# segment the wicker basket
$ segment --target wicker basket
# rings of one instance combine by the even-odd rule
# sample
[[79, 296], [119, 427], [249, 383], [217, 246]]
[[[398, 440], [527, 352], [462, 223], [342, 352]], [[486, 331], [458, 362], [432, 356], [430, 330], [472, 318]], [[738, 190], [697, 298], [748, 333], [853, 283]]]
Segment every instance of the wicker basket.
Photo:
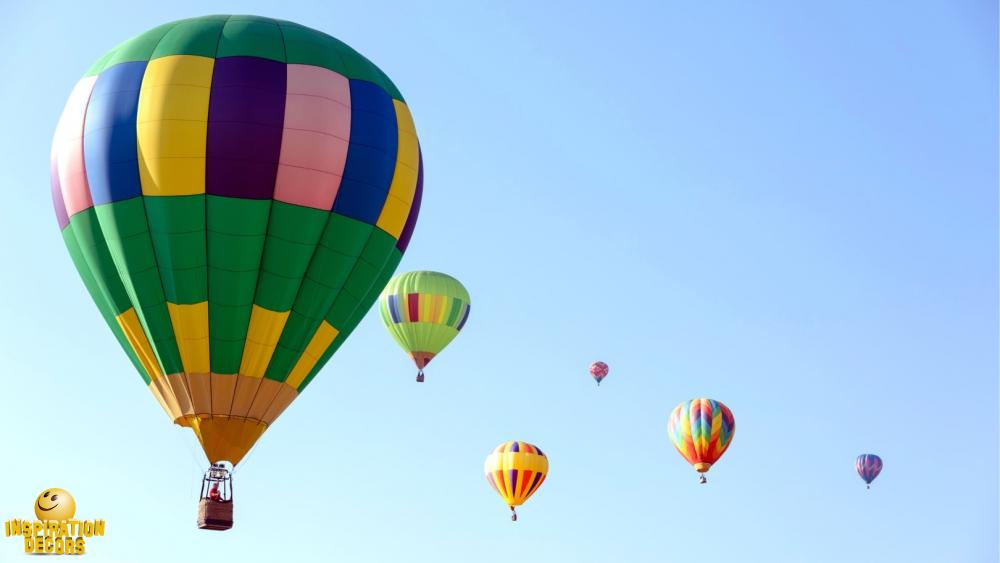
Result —
[[233, 527], [233, 505], [232, 501], [216, 501], [209, 499], [202, 499], [199, 501], [198, 522], [198, 528], [210, 530], [227, 530]]

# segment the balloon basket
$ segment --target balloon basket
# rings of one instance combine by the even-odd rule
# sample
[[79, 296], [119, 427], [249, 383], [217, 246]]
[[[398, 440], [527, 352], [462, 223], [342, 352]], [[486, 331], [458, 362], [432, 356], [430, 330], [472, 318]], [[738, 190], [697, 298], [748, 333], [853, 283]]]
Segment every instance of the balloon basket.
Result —
[[198, 517], [197, 524], [199, 529], [212, 530], [227, 530], [233, 527], [233, 512], [232, 479], [230, 470], [222, 463], [212, 464], [203, 479], [198, 507]]

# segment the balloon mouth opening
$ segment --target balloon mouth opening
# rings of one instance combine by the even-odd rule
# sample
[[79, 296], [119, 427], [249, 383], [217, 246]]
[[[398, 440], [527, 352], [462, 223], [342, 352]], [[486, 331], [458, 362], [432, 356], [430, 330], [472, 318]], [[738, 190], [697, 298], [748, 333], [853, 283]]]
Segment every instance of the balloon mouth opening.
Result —
[[431, 352], [414, 351], [410, 353], [410, 355], [416, 366], [418, 370], [422, 370], [427, 367], [430, 362], [435, 356], [435, 354]]
[[239, 464], [267, 428], [267, 424], [261, 421], [234, 417], [223, 418], [219, 417], [208, 418], [204, 419], [194, 417], [188, 419], [191, 424], [191, 428], [197, 437], [208, 460], [213, 464], [225, 462], [231, 467]]
[[699, 473], [703, 473], [707, 472], [710, 468], [712, 464], [700, 462], [693, 464], [694, 469]]

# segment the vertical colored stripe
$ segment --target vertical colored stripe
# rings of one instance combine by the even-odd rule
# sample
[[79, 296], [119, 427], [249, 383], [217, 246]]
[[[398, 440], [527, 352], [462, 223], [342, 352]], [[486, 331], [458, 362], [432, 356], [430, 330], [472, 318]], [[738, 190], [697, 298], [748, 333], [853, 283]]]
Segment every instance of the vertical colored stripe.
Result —
[[258, 378], [263, 376], [274, 352], [276, 345], [289, 316], [289, 311], [280, 312], [272, 311], [257, 305], [253, 305], [239, 372], [240, 374]]
[[288, 376], [285, 383], [292, 387], [297, 389], [302, 383], [333, 342], [339, 333], [338, 329], [323, 320]]
[[531, 481], [534, 472], [530, 470], [523, 470], [520, 489], [517, 494], [521, 500], [525, 499], [528, 491], [529, 485], [528, 485]]
[[168, 302], [167, 307], [185, 373], [210, 373], [209, 348], [208, 301], [195, 304], [179, 305]]
[[440, 321], [442, 325], [443, 324], [447, 325], [449, 318], [451, 318], [451, 312], [453, 308], [453, 298], [446, 296], [441, 296], [442, 302], [442, 308]]
[[153, 381], [163, 376], [163, 372], [154, 354], [149, 341], [140, 323], [134, 308], [130, 308], [115, 318], [144, 368]]
[[456, 297], [451, 298], [447, 317], [445, 324], [452, 327], [456, 326], [460, 314], [462, 309], [462, 301]]
[[433, 322], [432, 310], [431, 303], [432, 299], [431, 295], [425, 294], [420, 294], [418, 299], [419, 307], [419, 317], [422, 322]]
[[399, 312], [398, 307], [398, 299], [397, 295], [387, 295], [387, 308], [393, 323], [400, 323], [401, 321]]
[[534, 492], [538, 488], [545, 477], [545, 473], [537, 472], [535, 476], [534, 480], [525, 497], [531, 496]]
[[435, 295], [435, 322], [439, 324], [444, 324], [447, 313], [447, 307], [450, 300], [447, 296], [441, 295]]
[[507, 499], [510, 495], [507, 483], [505, 479], [504, 473], [502, 469], [499, 469], [494, 472], [495, 477], [501, 496]]
[[470, 310], [470, 305], [466, 304], [464, 308], [461, 320], [456, 328], [460, 332], [468, 319]]
[[400, 322], [404, 322], [406, 320], [407, 312], [405, 309], [404, 300], [406, 299], [400, 296], [396, 295], [394, 298], [394, 310]]
[[404, 228], [415, 194], [419, 164], [419, 152], [416, 133], [411, 114], [403, 101], [393, 100], [397, 124], [398, 148], [394, 172], [387, 196], [376, 224], [395, 238], [399, 238]]
[[148, 196], [197, 194], [205, 192], [205, 160], [207, 124], [214, 59], [188, 55], [175, 55], [155, 59], [149, 62], [145, 72], [139, 97], [136, 125], [140, 178], [143, 194]]
[[58, 162], [55, 154], [53, 153], [50, 158], [50, 174], [51, 194], [58, 225], [61, 230], [66, 228], [69, 224], [69, 219], [62, 193], [58, 173]]
[[87, 77], [80, 80], [72, 90], [58, 123], [54, 137], [52, 150], [56, 163], [56, 171], [67, 215], [71, 217], [83, 210], [93, 206], [86, 172], [84, 154], [84, 131], [86, 111], [92, 91], [96, 82], [96, 77]]
[[141, 186], [139, 178], [136, 133], [136, 122], [140, 90], [146, 68], [146, 61], [119, 64], [109, 68], [99, 75], [90, 98], [84, 132], [84, 151], [88, 181], [94, 204], [101, 204], [131, 198], [141, 194]]
[[408, 316], [407, 322], [420, 322], [419, 311], [419, 294], [411, 293], [407, 294]]
[[350, 139], [343, 177], [333, 208], [337, 213], [374, 225], [383, 207], [395, 168], [398, 136], [395, 112], [392, 100], [386, 92], [376, 84], [361, 80], [350, 80], [351, 102], [351, 126]]
[[418, 145], [418, 153], [419, 157], [418, 172], [415, 193], [410, 209], [409, 214], [396, 246], [401, 252], [405, 252], [411, 239], [419, 213], [422, 199], [424, 170], [422, 160], [422, 153], [420, 153]]
[[269, 199], [273, 196], [281, 145], [286, 89], [286, 70], [284, 64], [273, 60], [251, 57], [229, 57], [216, 60], [212, 78], [207, 133], [206, 193], [217, 195], [254, 199]]
[[287, 86], [280, 154], [274, 198], [279, 201], [326, 210], [331, 209], [340, 185], [346, 161], [351, 128], [351, 100], [349, 82], [346, 77], [326, 69], [307, 65], [289, 64], [287, 68]]
[[425, 294], [422, 300], [426, 303], [425, 310], [426, 315], [422, 317], [428, 322], [438, 323], [439, 311], [439, 296], [431, 294]]

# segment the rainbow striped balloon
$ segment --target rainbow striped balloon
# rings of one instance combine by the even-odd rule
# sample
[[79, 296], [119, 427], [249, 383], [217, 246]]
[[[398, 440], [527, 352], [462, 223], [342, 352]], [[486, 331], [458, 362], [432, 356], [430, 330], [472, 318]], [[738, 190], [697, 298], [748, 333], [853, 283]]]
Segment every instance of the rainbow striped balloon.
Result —
[[868, 489], [870, 489], [870, 485], [875, 478], [879, 475], [883, 467], [883, 463], [880, 457], [874, 454], [860, 454], [856, 460], [856, 470], [861, 478], [865, 481]]
[[[668, 423], [668, 433], [673, 444], [679, 453], [700, 473], [705, 473], [719, 460], [731, 443], [735, 429], [735, 422], [732, 412], [721, 402], [706, 398], [701, 398], [682, 402], [671, 413]], [[699, 482], [706, 483], [706, 478], [702, 475]]]
[[258, 438], [308, 384], [364, 316], [398, 264], [414, 230], [422, 194], [422, 162], [413, 120], [399, 91], [378, 67], [336, 38], [291, 22], [260, 17], [219, 15], [169, 22], [120, 44], [98, 60], [72, 90], [54, 135], [50, 181], [57, 220], [72, 259], [97, 307], [154, 396], [177, 424], [193, 428], [210, 460], [238, 462]]
[[545, 480], [548, 472], [548, 459], [538, 447], [524, 441], [508, 441], [496, 447], [486, 458], [484, 469], [487, 481], [510, 508], [512, 512], [512, 520], [517, 520], [515, 507], [521, 505], [536, 492]]

